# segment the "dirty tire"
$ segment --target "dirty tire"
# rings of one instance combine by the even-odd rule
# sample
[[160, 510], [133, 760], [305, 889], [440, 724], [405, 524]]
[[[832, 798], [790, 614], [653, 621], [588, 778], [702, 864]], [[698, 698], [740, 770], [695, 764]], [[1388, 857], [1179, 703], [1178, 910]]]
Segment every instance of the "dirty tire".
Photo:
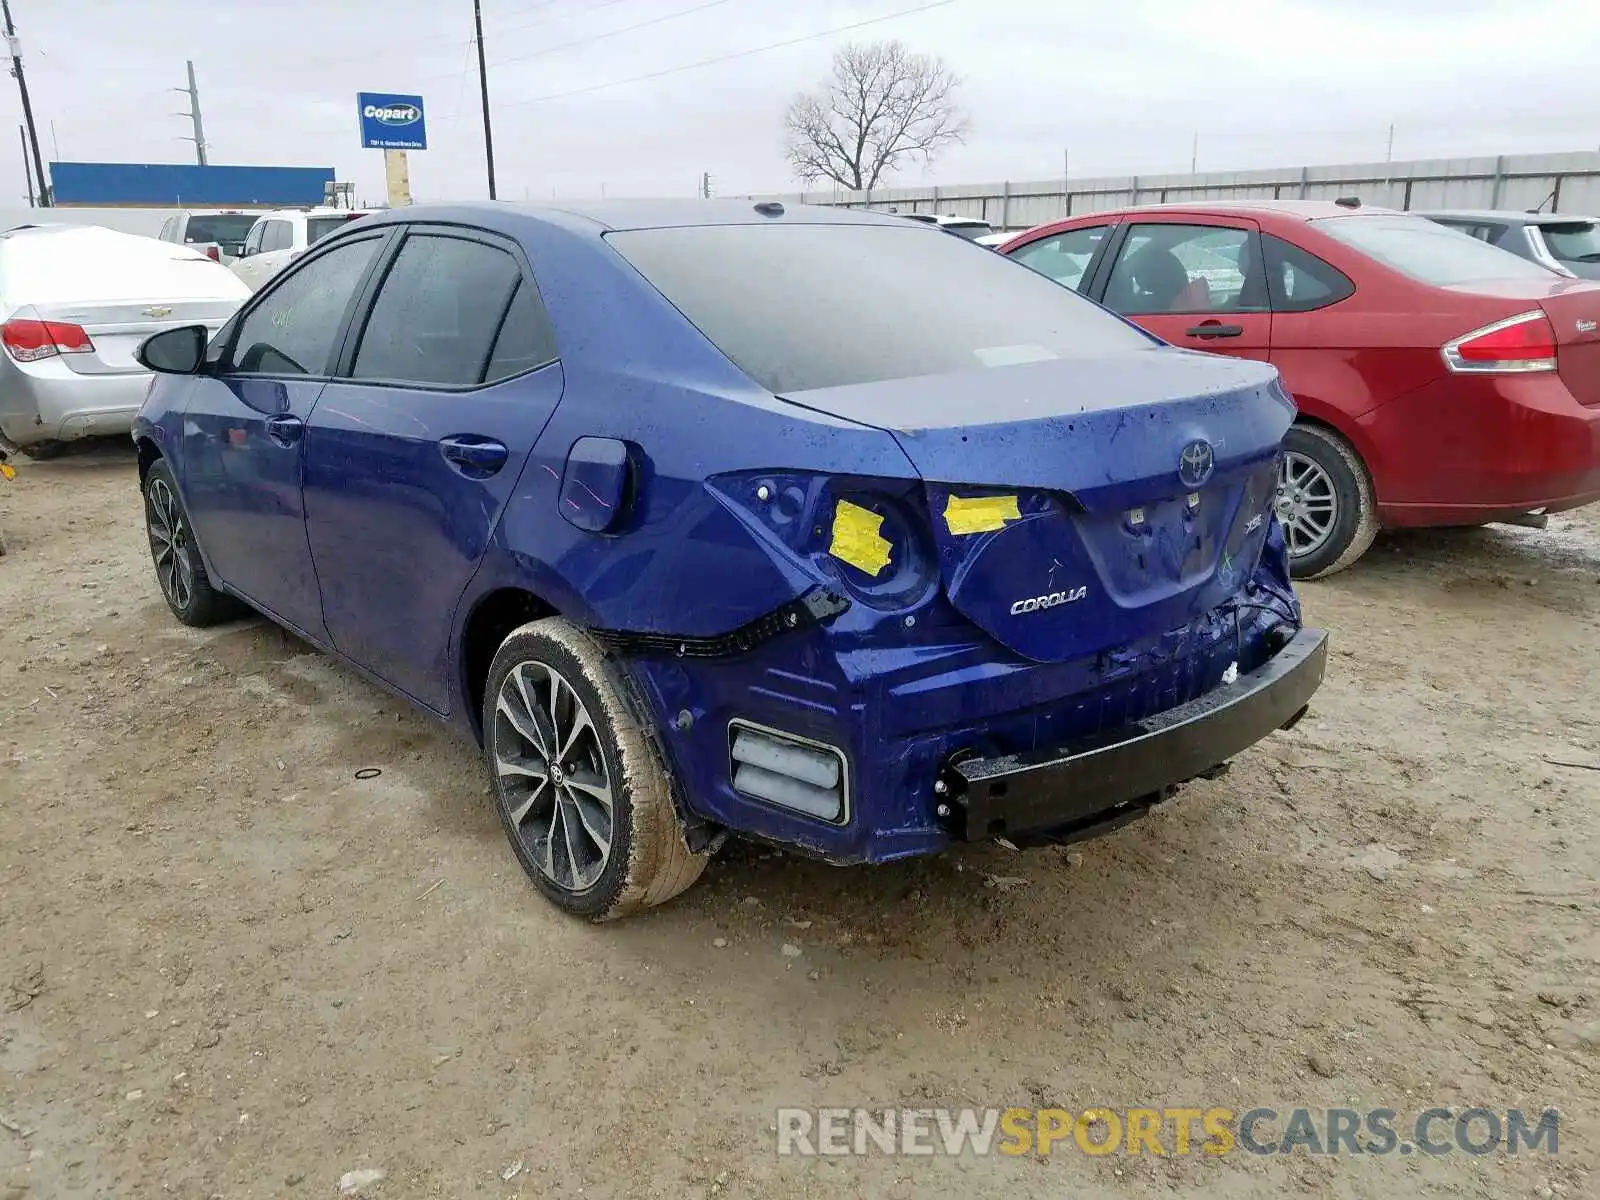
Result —
[[[174, 477], [163, 459], [159, 459], [150, 466], [143, 487], [147, 532], [159, 587], [168, 606], [181, 623], [194, 627], [206, 627], [240, 616], [246, 611], [242, 603], [211, 585]], [[159, 531], [165, 525], [171, 526], [169, 533], [176, 531], [183, 543], [173, 551], [183, 558], [183, 573], [173, 576], [163, 561], [163, 538]]]
[[[669, 777], [645, 727], [630, 700], [619, 667], [597, 643], [560, 617], [524, 624], [506, 637], [491, 663], [483, 700], [484, 757], [501, 822], [521, 865], [545, 897], [567, 912], [601, 921], [623, 917], [666, 902], [695, 883], [709, 856], [691, 853], [685, 844]], [[567, 841], [566, 816], [594, 798], [595, 788], [577, 785], [580, 778], [591, 784], [602, 779], [610, 798], [609, 846], [596, 878], [582, 878], [572, 846], [594, 852], [595, 844], [582, 833]], [[574, 718], [568, 690], [580, 701], [594, 735], [575, 733], [581, 767], [563, 778], [565, 789], [551, 785], [552, 770], [546, 764], [542, 791], [536, 773], [544, 752], [535, 742], [553, 743], [558, 728], [565, 734], [584, 725]], [[509, 680], [519, 726], [501, 704]], [[580, 814], [574, 832], [588, 828], [590, 821]], [[518, 763], [519, 770], [508, 773], [501, 763]], [[552, 686], [566, 701], [550, 701]], [[532, 701], [525, 709], [516, 707], [519, 697]], [[557, 823], [563, 824], [561, 841], [554, 840]], [[540, 846], [559, 847], [547, 857]], [[528, 715], [533, 714], [536, 728], [529, 730]], [[528, 807], [532, 791], [541, 793]], [[555, 796], [547, 806], [545, 791]]]
[[1312, 553], [1290, 560], [1291, 574], [1298, 579], [1314, 579], [1328, 576], [1348, 568], [1369, 549], [1377, 534], [1378, 528], [1373, 488], [1365, 466], [1352, 446], [1337, 433], [1318, 425], [1295, 424], [1284, 438], [1284, 447], [1312, 459], [1331, 479], [1337, 499], [1336, 519], [1330, 537]]

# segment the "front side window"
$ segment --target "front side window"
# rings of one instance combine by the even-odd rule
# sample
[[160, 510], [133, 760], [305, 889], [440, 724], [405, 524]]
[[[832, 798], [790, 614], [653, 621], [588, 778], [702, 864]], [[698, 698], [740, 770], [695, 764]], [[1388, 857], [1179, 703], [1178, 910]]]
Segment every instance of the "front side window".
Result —
[[1080, 291], [1087, 282], [1086, 272], [1110, 227], [1102, 225], [1073, 230], [1032, 242], [1012, 252], [1011, 257], [1069, 288]]
[[1117, 311], [1133, 315], [1259, 311], [1266, 307], [1262, 273], [1252, 251], [1251, 231], [1241, 228], [1183, 224], [1153, 223], [1132, 225], [1117, 255], [1107, 286], [1105, 304]]
[[1153, 348], [1158, 344], [1083, 298], [1022, 265], [957, 237], [931, 237], [910, 222], [890, 224], [801, 223], [796, 222], [621, 230], [607, 234], [606, 241], [719, 350], [759, 385], [780, 396], [815, 389]]
[[243, 252], [247, 255], [258, 253], [262, 251], [262, 243], [267, 222], [259, 220], [250, 230], [244, 243]]
[[520, 280], [519, 264], [508, 251], [465, 238], [427, 234], [409, 234], [386, 275], [363, 332], [352, 370], [353, 378], [448, 386], [470, 386], [481, 382], [500, 324]]
[[272, 220], [267, 223], [267, 229], [263, 237], [263, 249], [268, 251], [287, 250], [293, 248], [293, 238], [292, 225], [287, 220]]
[[1495, 279], [1550, 279], [1550, 273], [1542, 266], [1421, 217], [1393, 215], [1366, 215], [1324, 218], [1312, 222], [1317, 229], [1395, 271], [1421, 283], [1437, 286], [1449, 286]]
[[278, 279], [241, 321], [231, 357], [232, 370], [243, 373], [290, 375], [327, 375], [345, 313], [382, 239], [371, 237], [339, 245]]

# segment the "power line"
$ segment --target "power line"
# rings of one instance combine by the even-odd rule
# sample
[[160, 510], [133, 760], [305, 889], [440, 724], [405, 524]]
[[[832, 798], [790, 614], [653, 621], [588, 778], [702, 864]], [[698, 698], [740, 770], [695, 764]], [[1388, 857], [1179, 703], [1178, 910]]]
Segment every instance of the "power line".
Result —
[[680, 10], [633, 24], [540, 49], [524, 55], [493, 61], [488, 65], [495, 67], [526, 61], [549, 54], [628, 33], [690, 15], [731, 2], [731, 0], [708, 0], [688, 9]]
[[809, 42], [953, 4], [958, 0], [934, 0], [932, 2], [802, 36], [636, 76], [516, 101], [498, 102], [498, 108], [523, 106], [576, 96], [664, 77]]

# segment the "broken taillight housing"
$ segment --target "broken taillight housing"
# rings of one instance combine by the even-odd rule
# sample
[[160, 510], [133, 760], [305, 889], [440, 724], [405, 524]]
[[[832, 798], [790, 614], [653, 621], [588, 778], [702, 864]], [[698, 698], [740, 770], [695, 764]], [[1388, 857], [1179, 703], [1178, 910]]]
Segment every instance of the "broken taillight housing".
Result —
[[1553, 371], [1557, 369], [1555, 330], [1543, 310], [1533, 310], [1482, 327], [1445, 344], [1442, 351], [1447, 367], [1455, 373], [1521, 373]]
[[716, 477], [710, 484], [718, 495], [820, 573], [841, 583], [854, 599], [879, 610], [898, 610], [919, 604], [939, 578], [938, 555], [928, 525], [926, 498], [920, 481], [780, 472], [750, 472]]

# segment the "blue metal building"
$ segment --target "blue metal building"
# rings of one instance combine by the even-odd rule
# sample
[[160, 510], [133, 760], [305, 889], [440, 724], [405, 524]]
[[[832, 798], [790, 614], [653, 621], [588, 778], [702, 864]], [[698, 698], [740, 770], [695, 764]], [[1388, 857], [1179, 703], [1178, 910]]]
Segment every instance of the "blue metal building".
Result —
[[134, 163], [51, 162], [49, 167], [54, 203], [61, 206], [136, 207], [281, 207], [322, 204], [325, 185], [336, 177], [333, 167], [295, 167]]

